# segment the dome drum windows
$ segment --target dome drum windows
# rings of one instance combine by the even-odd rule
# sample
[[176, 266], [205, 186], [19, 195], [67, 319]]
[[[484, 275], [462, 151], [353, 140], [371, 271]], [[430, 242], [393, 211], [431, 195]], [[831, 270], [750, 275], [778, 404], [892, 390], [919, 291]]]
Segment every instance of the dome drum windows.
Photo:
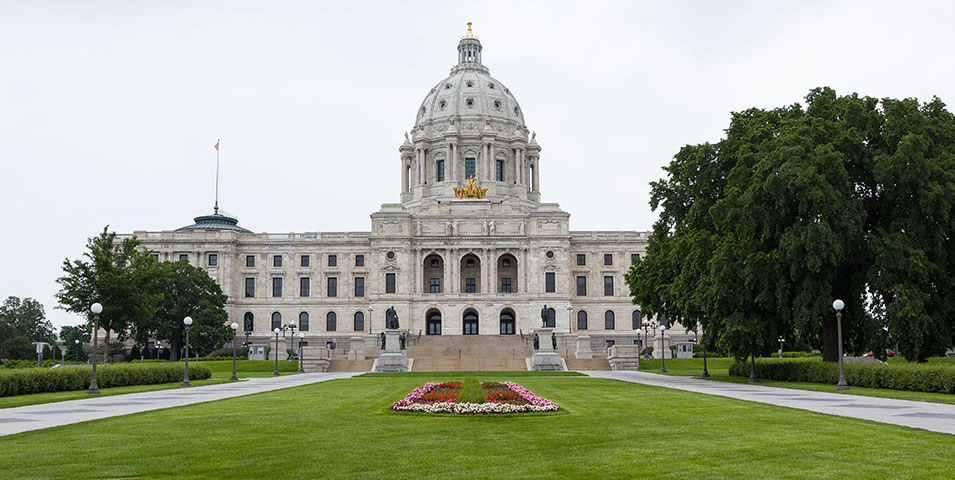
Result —
[[493, 103], [495, 109], [500, 110], [501, 110], [501, 108], [502, 104], [500, 100], [495, 100]]
[[470, 81], [470, 80], [466, 82], [466, 87], [468, 88], [472, 88], [474, 84], [473, 85], [473, 81]]
[[441, 100], [439, 103], [439, 106], [440, 110], [445, 110], [447, 104], [445, 100]]
[[474, 99], [472, 98], [468, 98], [465, 100], [465, 104], [467, 108], [473, 108], [474, 106]]

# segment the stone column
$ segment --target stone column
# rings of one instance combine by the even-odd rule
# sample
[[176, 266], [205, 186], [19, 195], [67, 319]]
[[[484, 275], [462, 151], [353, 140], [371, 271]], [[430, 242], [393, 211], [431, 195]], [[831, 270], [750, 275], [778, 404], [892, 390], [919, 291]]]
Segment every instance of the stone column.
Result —
[[534, 157], [533, 181], [533, 192], [539, 192], [539, 164], [538, 157]]

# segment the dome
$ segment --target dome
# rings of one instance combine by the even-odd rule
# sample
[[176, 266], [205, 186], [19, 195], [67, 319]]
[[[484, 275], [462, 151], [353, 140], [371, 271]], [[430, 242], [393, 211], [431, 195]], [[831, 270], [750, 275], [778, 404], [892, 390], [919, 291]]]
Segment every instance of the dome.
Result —
[[179, 228], [175, 231], [218, 230], [230, 230], [242, 233], [252, 233], [252, 232], [238, 225], [238, 220], [230, 216], [221, 214], [217, 211], [212, 215], [205, 215], [194, 218], [194, 224]]
[[471, 32], [469, 23], [468, 34], [458, 43], [459, 63], [452, 68], [450, 75], [434, 86], [426, 96], [419, 108], [415, 124], [415, 128], [436, 122], [458, 119], [494, 119], [525, 127], [523, 113], [516, 99], [509, 89], [499, 81], [490, 76], [488, 68], [481, 63], [481, 43]]

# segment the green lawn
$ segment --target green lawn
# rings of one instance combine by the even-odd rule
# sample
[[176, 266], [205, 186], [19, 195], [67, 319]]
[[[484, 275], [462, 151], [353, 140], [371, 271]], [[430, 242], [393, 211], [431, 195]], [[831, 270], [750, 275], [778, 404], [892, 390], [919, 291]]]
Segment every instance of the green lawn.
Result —
[[[0, 397], [0, 409], [38, 404], [81, 399], [91, 397], [84, 389], [79, 391], [51, 392], [5, 397]], [[209, 367], [212, 371], [212, 378], [205, 380], [193, 380], [189, 383], [194, 387], [226, 382], [232, 377], [232, 360], [217, 360], [197, 362]], [[274, 361], [262, 361], [236, 360], [237, 375], [240, 379], [255, 377], [269, 377], [274, 375]], [[107, 396], [150, 391], [180, 388], [191, 388], [181, 386], [180, 381], [171, 383], [107, 388], [102, 388], [100, 396]], [[279, 367], [280, 375], [297, 374], [297, 362], [279, 361]], [[190, 359], [190, 364], [195, 363]]]
[[[575, 377], [527, 376], [518, 379], [522, 385], [560, 404], [564, 413], [526, 416], [435, 416], [391, 413], [386, 409], [426, 379], [413, 376], [352, 378], [243, 397], [0, 437], [0, 456], [5, 478], [56, 478], [67, 472], [86, 478], [481, 478], [866, 478], [949, 478], [955, 469], [955, 436], [610, 380]], [[479, 380], [507, 380], [514, 377], [491, 372], [475, 377]], [[426, 380], [454, 380], [455, 374], [437, 374]]]
[[[666, 359], [665, 363], [667, 371], [666, 375], [685, 376], [698, 376], [702, 374], [703, 366], [703, 358], [690, 358], [688, 359]], [[734, 363], [733, 358], [711, 357], [707, 359], [707, 370], [711, 375], [718, 372], [727, 374], [730, 366]], [[659, 359], [653, 359], [649, 360], [641, 360], [641, 366], [644, 371], [651, 373], [659, 373], [663, 360]]]

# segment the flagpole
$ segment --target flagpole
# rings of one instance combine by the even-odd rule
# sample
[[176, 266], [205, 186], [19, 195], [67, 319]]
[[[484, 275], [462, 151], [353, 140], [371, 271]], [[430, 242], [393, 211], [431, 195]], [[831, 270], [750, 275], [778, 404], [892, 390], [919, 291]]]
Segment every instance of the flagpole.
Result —
[[216, 163], [216, 172], [215, 195], [215, 199], [214, 214], [218, 215], [218, 194], [219, 172], [219, 149], [220, 139], [217, 139], [216, 148], [217, 156]]

